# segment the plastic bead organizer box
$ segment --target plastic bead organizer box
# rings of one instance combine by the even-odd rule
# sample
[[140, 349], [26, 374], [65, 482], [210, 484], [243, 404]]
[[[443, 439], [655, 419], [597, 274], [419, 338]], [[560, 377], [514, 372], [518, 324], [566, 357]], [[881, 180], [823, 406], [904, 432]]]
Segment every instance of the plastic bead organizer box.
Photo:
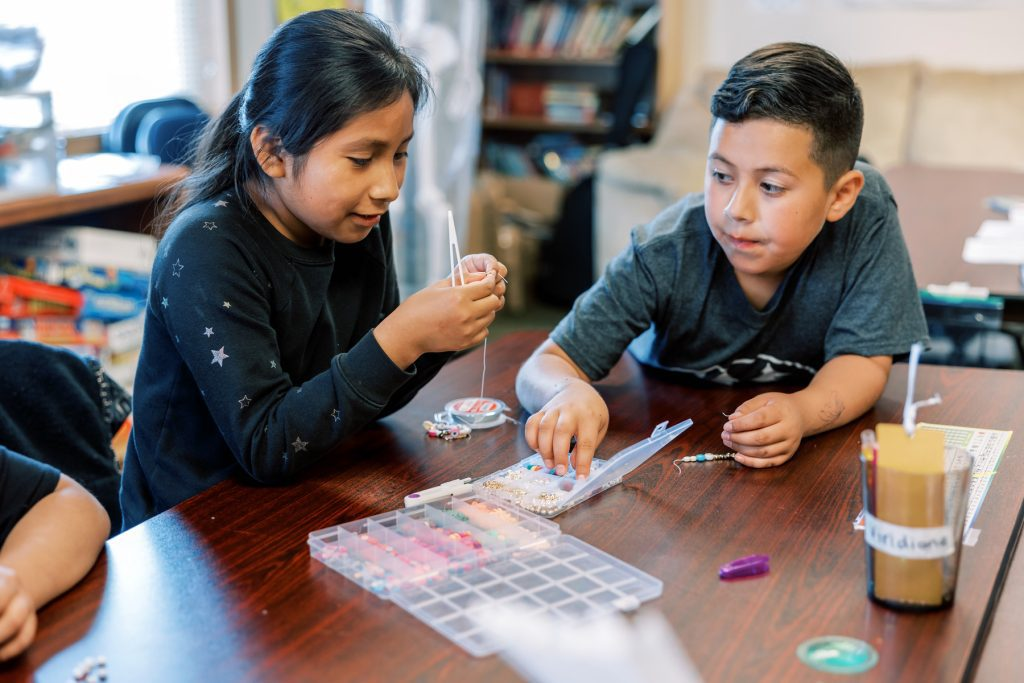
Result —
[[[314, 531], [307, 537], [311, 556], [383, 599], [387, 598], [476, 657], [492, 654], [500, 648], [487, 629], [488, 615], [496, 605], [515, 604], [537, 614], [547, 614], [564, 619], [581, 619], [616, 611], [632, 610], [662, 594], [662, 581], [574, 537], [562, 535], [559, 525], [508, 500], [475, 491]], [[603, 469], [617, 481], [690, 425], [680, 424], [668, 431], [662, 423], [649, 438], [608, 460]], [[594, 475], [580, 499], [587, 498], [611, 484]]]
[[485, 629], [489, 606], [514, 601], [537, 612], [572, 618], [635, 608], [661, 594], [663, 582], [571, 536], [562, 536], [558, 524], [493, 498], [466, 494], [446, 500], [386, 513], [311, 533], [308, 541], [312, 556], [378, 596], [392, 601], [476, 657], [492, 654], [499, 648]]

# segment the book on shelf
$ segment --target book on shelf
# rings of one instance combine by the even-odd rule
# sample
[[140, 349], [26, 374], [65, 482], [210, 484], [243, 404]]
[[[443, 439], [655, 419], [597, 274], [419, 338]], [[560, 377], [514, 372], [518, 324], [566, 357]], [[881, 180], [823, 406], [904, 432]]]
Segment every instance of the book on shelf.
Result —
[[489, 28], [489, 48], [527, 55], [556, 56], [567, 58], [597, 58], [606, 57], [616, 53], [636, 20], [629, 9], [620, 4], [571, 2], [567, 0], [551, 0], [540, 2], [512, 1], [493, 4]]
[[157, 241], [152, 236], [90, 227], [31, 226], [0, 231], [0, 338], [27, 340], [66, 347], [83, 354], [95, 356], [113, 378], [130, 391], [141, 342], [142, 322], [148, 293], [149, 275], [156, 252]]
[[0, 230], [0, 255], [11, 257], [36, 257], [88, 266], [111, 267], [136, 272], [149, 273], [156, 255], [157, 240], [151, 235], [85, 226], [49, 226], [42, 228], [35, 226], [27, 226]]
[[68, 287], [53, 285], [13, 275], [0, 275], [0, 317], [15, 319], [52, 316], [67, 316], [74, 317], [80, 314], [84, 304], [84, 299], [81, 293]]
[[595, 89], [591, 84], [581, 83], [569, 83], [551, 82], [546, 85], [543, 94], [544, 115], [547, 120], [551, 121], [568, 123], [589, 124], [595, 121], [599, 103], [599, 99]]

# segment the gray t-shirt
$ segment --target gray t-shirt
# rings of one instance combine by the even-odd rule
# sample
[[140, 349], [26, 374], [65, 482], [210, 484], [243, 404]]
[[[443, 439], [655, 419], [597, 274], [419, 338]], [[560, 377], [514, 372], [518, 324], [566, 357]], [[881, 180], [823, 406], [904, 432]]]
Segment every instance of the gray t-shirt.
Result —
[[558, 324], [550, 336], [593, 381], [605, 377], [627, 347], [639, 361], [689, 382], [727, 384], [764, 382], [807, 383], [824, 363], [844, 353], [865, 356], [905, 354], [913, 342], [926, 340], [927, 328], [892, 194], [879, 172], [858, 163], [866, 182], [853, 208], [839, 221], [827, 224], [790, 269], [766, 306], [758, 311], [747, 300], [724, 253], [714, 239], [705, 218], [703, 195], [689, 195], [664, 211], [650, 223], [633, 230], [631, 244], [610, 263], [601, 278], [577, 300], [572, 311]]

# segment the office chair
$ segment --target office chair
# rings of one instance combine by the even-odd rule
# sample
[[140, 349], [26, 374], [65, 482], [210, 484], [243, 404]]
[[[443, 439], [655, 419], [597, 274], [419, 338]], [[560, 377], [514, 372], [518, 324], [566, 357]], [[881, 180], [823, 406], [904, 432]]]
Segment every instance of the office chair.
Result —
[[190, 161], [201, 132], [209, 119], [206, 114], [188, 107], [176, 106], [154, 108], [145, 114], [139, 124], [135, 144], [135, 150], [140, 153], [158, 155], [162, 163], [185, 164]]
[[140, 153], [157, 154], [164, 163], [181, 163], [185, 161], [208, 118], [206, 114], [191, 100], [181, 97], [171, 97], [139, 101], [128, 105], [120, 111], [103, 139], [103, 150], [116, 153]]

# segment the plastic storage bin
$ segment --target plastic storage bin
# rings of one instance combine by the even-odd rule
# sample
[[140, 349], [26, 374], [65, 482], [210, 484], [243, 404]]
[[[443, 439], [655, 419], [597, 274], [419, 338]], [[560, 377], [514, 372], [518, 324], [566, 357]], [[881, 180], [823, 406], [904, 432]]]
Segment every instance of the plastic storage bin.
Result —
[[487, 630], [488, 612], [496, 605], [514, 602], [538, 613], [548, 612], [569, 619], [634, 608], [661, 595], [663, 582], [575, 538], [561, 535], [558, 525], [498, 499], [471, 493], [416, 507], [389, 512], [309, 533], [310, 555], [374, 594], [392, 601], [476, 657], [490, 654], [499, 649]]

